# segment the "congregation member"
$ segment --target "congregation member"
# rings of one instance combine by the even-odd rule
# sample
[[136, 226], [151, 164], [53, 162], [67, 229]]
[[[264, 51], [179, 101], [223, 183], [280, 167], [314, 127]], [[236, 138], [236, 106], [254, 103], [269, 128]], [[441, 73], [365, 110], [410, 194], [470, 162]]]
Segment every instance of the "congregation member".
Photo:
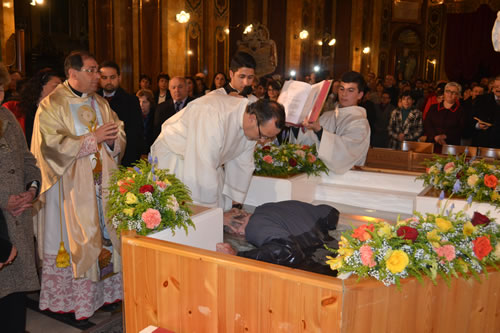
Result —
[[151, 90], [152, 89], [151, 84], [152, 86], [152, 81], [150, 77], [149, 76], [145, 74], [141, 74], [139, 78], [139, 90], [143, 89], [147, 89]]
[[197, 85], [196, 84], [195, 79], [189, 76], [188, 75], [185, 79], [187, 90], [187, 95], [193, 99], [198, 97]]
[[188, 105], [192, 101], [196, 99], [188, 95], [188, 92], [186, 83], [186, 79], [183, 77], [175, 77], [170, 80], [169, 85], [169, 91], [172, 98], [163, 103], [158, 105], [155, 111], [153, 126], [153, 142], [158, 137], [160, 133], [162, 128], [162, 124], [168, 119]]
[[197, 77], [195, 77], [195, 86], [196, 93], [194, 97], [200, 97], [206, 94], [208, 90], [205, 83], [205, 78]]
[[140, 89], [136, 94], [139, 100], [140, 105], [142, 114], [144, 131], [143, 136], [144, 140], [144, 144], [142, 154], [146, 155], [149, 154], [151, 145], [154, 141], [154, 118], [156, 106], [155, 104], [154, 95], [152, 91], [148, 89]]
[[161, 133], [152, 146], [151, 153], [158, 161], [158, 168], [168, 169], [187, 185], [191, 192], [195, 203], [229, 209], [233, 203], [240, 204], [245, 198], [255, 166], [253, 156], [254, 148], [257, 140], [266, 140], [275, 137], [285, 125], [285, 110], [281, 104], [264, 99], [254, 103], [245, 98], [216, 93], [210, 93], [189, 103], [182, 111], [176, 114], [163, 123]]
[[326, 165], [333, 173], [342, 174], [346, 172], [355, 165], [363, 165], [370, 145], [370, 128], [366, 114], [366, 110], [358, 105], [363, 97], [366, 86], [366, 82], [360, 73], [352, 71], [346, 73], [342, 76], [339, 88], [339, 104], [335, 110], [331, 111], [325, 112], [314, 122], [309, 122], [308, 118], [304, 119], [303, 126], [308, 130], [304, 133], [301, 129], [298, 133], [297, 142], [301, 144], [316, 144], [318, 148], [318, 155]]
[[474, 146], [495, 148], [500, 148], [500, 76], [497, 76], [493, 82], [492, 92], [482, 96], [478, 97], [474, 107], [474, 117], [478, 119], [473, 120], [474, 127], [473, 142], [472, 142]]
[[383, 92], [381, 96], [380, 103], [375, 105], [375, 121], [371, 129], [372, 130], [371, 141], [371, 146], [385, 148], [389, 147], [389, 135], [388, 128], [392, 113], [395, 108], [391, 103], [390, 96], [389, 92]]
[[402, 141], [417, 141], [423, 133], [423, 127], [422, 112], [413, 106], [414, 101], [410, 91], [404, 91], [400, 97], [400, 102], [401, 106], [392, 111], [389, 123], [387, 129], [389, 137], [389, 148], [401, 150]]
[[265, 98], [267, 94], [266, 93], [266, 89], [268, 85], [268, 80], [264, 77], [259, 78], [255, 77], [252, 84], [253, 92], [254, 96], [255, 96], [260, 99], [261, 98]]
[[41, 287], [39, 309], [62, 313], [74, 313], [75, 320], [84, 320], [92, 316], [96, 310], [105, 304], [122, 300], [121, 260], [117, 252], [118, 240], [113, 228], [106, 218], [106, 197], [103, 193], [107, 187], [111, 172], [116, 169], [125, 147], [125, 135], [123, 123], [111, 109], [107, 101], [96, 93], [100, 76], [99, 67], [94, 57], [85, 51], [73, 51], [65, 58], [64, 67], [67, 80], [41, 102], [35, 118], [32, 145], [32, 151], [42, 172], [41, 194], [35, 214], [37, 224], [39, 251], [42, 260]]
[[210, 88], [211, 91], [221, 88], [223, 88], [228, 82], [228, 80], [225, 73], [221, 72], [217, 72], [214, 76], [213, 81], [212, 79], [212, 84]]
[[120, 87], [121, 79], [120, 67], [114, 61], [105, 61], [99, 65], [100, 77], [100, 84], [101, 88], [97, 93], [104, 97], [108, 102], [111, 108], [118, 116], [121, 121], [123, 121], [127, 142], [124, 154], [120, 164], [127, 168], [140, 159], [143, 150], [144, 142], [143, 135], [144, 131], [141, 108], [137, 97], [128, 93]]
[[251, 104], [259, 99], [252, 94], [253, 89], [252, 86], [255, 76], [256, 63], [254, 58], [249, 54], [245, 52], [237, 52], [231, 60], [230, 65], [230, 72], [229, 70], [230, 82], [223, 88], [218, 89], [213, 92], [220, 94], [240, 95], [248, 98]]
[[31, 78], [27, 80], [20, 92], [19, 100], [6, 102], [4, 105], [15, 114], [25, 134], [26, 140], [29, 148], [31, 144], [31, 139], [32, 135], [34, 118], [40, 101], [53, 91], [62, 81], [61, 80], [58, 73], [49, 68], [47, 68], [39, 71]]
[[19, 97], [20, 89], [24, 80], [21, 72], [17, 70], [14, 70], [10, 72], [10, 82], [8, 86], [8, 88], [4, 93], [4, 98], [3, 100], [7, 102], [13, 100], [17, 100]]
[[277, 101], [281, 90], [281, 85], [279, 81], [275, 80], [270, 80], [267, 87], [267, 96], [270, 100], [275, 101]]
[[441, 152], [442, 145], [460, 145], [462, 133], [465, 125], [465, 116], [462, 108], [459, 104], [458, 101], [461, 91], [461, 86], [455, 82], [448, 82], [444, 88], [444, 97], [442, 102], [434, 104], [430, 107], [424, 122], [424, 133], [426, 137], [426, 141], [436, 144], [434, 150], [437, 154]]
[[[31, 210], [33, 200], [37, 197], [41, 183], [40, 171], [33, 156], [29, 151], [21, 128], [13, 114], [4, 107], [0, 107], [0, 181], [2, 185], [0, 191], [0, 325], [2, 332], [24, 333], [26, 324], [26, 292], [31, 292], [39, 289], [39, 281], [35, 264], [32, 217]], [[4, 87], [9, 81], [9, 74], [4, 65], [0, 63], [0, 104], [4, 96]]]
[[325, 243], [333, 241], [328, 232], [336, 229], [339, 218], [339, 211], [332, 206], [324, 205], [314, 205], [299, 201], [292, 200], [286, 201], [267, 203], [257, 207], [253, 214], [238, 210], [229, 211], [224, 214], [224, 225], [232, 233], [244, 235], [247, 241], [256, 247], [255, 249], [237, 252], [227, 243], [217, 243], [217, 251], [228, 254], [235, 254], [242, 257], [308, 270], [317, 265], [311, 264], [311, 255], [317, 248], [322, 248]]
[[167, 74], [162, 72], [158, 75], [157, 79], [157, 83], [158, 89], [155, 93], [155, 101], [156, 105], [158, 105], [162, 103], [171, 98], [169, 90], [168, 91], [170, 76]]

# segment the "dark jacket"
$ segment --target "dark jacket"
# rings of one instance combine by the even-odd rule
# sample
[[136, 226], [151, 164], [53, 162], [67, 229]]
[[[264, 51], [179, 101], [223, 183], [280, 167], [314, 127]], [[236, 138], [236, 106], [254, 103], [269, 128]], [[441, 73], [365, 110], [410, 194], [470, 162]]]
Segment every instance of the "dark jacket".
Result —
[[[155, 111], [153, 129], [153, 138], [154, 136], [153, 143], [161, 132], [161, 127], [164, 122], [176, 113], [174, 103], [172, 99], [169, 99], [164, 102], [158, 105]], [[188, 96], [185, 103], [184, 102], [183, 108], [190, 102], [195, 99], [192, 97]]]
[[[140, 158], [144, 148], [144, 127], [141, 108], [137, 97], [126, 92], [122, 88], [118, 88], [110, 101], [108, 101], [112, 110], [117, 113], [119, 119], [123, 121], [127, 140], [125, 152], [120, 165], [129, 166]], [[98, 93], [103, 97], [103, 92], [101, 89]]]
[[[492, 93], [481, 96], [478, 96], [474, 108], [473, 115], [483, 121], [492, 124], [487, 130], [474, 129], [473, 140], [472, 142], [474, 146], [496, 148], [500, 148], [500, 105], [496, 101], [494, 95]], [[475, 119], [473, 122], [474, 126], [478, 123]]]
[[438, 135], [444, 134], [448, 137], [445, 140], [447, 145], [460, 145], [460, 141], [465, 125], [465, 115], [462, 107], [455, 103], [450, 109], [446, 109], [443, 102], [432, 105], [429, 110], [424, 121], [424, 133], [427, 137], [426, 141], [435, 143], [436, 151], [440, 152], [440, 146], [436, 144], [434, 138]]
[[4, 263], [7, 261], [12, 249], [12, 245], [9, 239], [6, 221], [3, 214], [1, 210], [0, 211], [0, 263]]

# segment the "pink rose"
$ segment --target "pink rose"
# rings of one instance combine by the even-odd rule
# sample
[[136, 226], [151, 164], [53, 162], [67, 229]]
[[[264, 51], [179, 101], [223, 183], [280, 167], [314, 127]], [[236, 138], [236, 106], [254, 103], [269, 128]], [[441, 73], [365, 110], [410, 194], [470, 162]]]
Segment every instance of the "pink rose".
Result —
[[155, 209], [149, 208], [142, 214], [142, 219], [145, 223], [147, 228], [152, 229], [153, 229], [159, 225], [161, 221], [161, 215], [159, 211]]
[[263, 158], [264, 162], [269, 163], [267, 164], [272, 164], [273, 162], [273, 158], [269, 155], [265, 155]]
[[307, 158], [308, 162], [313, 163], [316, 161], [316, 157], [313, 154], [309, 153], [308, 152]]
[[447, 163], [444, 167], [445, 174], [446, 173], [450, 173], [455, 168], [455, 164], [454, 162], [451, 162]]
[[371, 268], [377, 265], [373, 258], [373, 252], [371, 247], [367, 245], [363, 245], [360, 249], [361, 258], [362, 264]]
[[[451, 261], [456, 258], [455, 247], [452, 245], [446, 245], [436, 248], [434, 248], [434, 250], [440, 257], [444, 257], [448, 262]], [[443, 263], [443, 261], [440, 262]]]

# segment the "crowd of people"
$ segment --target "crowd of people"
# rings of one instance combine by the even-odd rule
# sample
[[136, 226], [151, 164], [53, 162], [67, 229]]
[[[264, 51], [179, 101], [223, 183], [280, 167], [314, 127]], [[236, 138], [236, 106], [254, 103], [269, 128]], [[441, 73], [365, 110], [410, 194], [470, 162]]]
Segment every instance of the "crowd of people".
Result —
[[[466, 87], [454, 82], [396, 81], [391, 74], [379, 79], [372, 72], [365, 76], [351, 70], [334, 81], [319, 118], [304, 120], [301, 127], [287, 127], [284, 107], [278, 101], [283, 82], [279, 76], [255, 77], [256, 62], [248, 53], [238, 52], [232, 58], [228, 75], [216, 72], [208, 90], [203, 73], [185, 77], [158, 73], [156, 91], [151, 90], [152, 78], [141, 74], [137, 93], [132, 94], [121, 88], [121, 68], [111, 60], [100, 63], [88, 52], [75, 51], [65, 59], [64, 76], [47, 67], [28, 79], [23, 79], [19, 72], [8, 73], [4, 66], [0, 66], [0, 100], [7, 86], [5, 102], [0, 110], [0, 151], [3, 186], [0, 196], [0, 280], [9, 282], [0, 286], [0, 321], [7, 322], [12, 332], [24, 332], [24, 292], [40, 289], [40, 309], [70, 314], [79, 321], [89, 318], [98, 308], [122, 300], [119, 243], [106, 217], [106, 190], [112, 170], [121, 165], [128, 167], [148, 153], [157, 159], [160, 168], [167, 168], [190, 188], [194, 202], [227, 210], [241, 208], [254, 169], [253, 150], [257, 142], [317, 144], [319, 156], [333, 173], [342, 174], [357, 164], [363, 166], [369, 146], [400, 149], [403, 141], [426, 141], [435, 143], [437, 148], [445, 144], [461, 144], [500, 148], [500, 77], [485, 79]], [[36, 222], [37, 251], [41, 261], [40, 282], [36, 270], [33, 240], [32, 215]], [[310, 233], [307, 228], [281, 234], [282, 242], [272, 242], [272, 248], [290, 245], [288, 234]], [[323, 212], [310, 220], [310, 226], [315, 226], [319, 216], [324, 219], [328, 213]], [[320, 80], [320, 75], [311, 75], [308, 82], [312, 84]], [[265, 246], [271, 239], [267, 239], [256, 246]], [[231, 252], [227, 246], [219, 246], [227, 253]], [[261, 248], [257, 257], [268, 253]]]

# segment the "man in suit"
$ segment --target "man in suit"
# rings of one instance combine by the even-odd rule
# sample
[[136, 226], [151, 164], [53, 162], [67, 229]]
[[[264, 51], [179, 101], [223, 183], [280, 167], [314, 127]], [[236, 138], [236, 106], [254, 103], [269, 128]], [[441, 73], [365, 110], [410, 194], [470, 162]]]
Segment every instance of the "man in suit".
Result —
[[477, 101], [474, 105], [474, 115], [477, 119], [473, 120], [475, 131], [473, 138], [473, 145], [475, 146], [495, 148], [500, 148], [500, 76], [496, 76], [491, 93], [477, 97]]
[[164, 102], [158, 105], [157, 110], [155, 111], [153, 128], [154, 134], [154, 139], [156, 139], [160, 133], [162, 124], [168, 119], [176, 113], [183, 109], [186, 105], [195, 98], [188, 96], [186, 81], [185, 77], [173, 77], [169, 82], [169, 91], [172, 97]]
[[117, 113], [118, 117], [124, 122], [127, 141], [125, 152], [121, 164], [127, 167], [132, 165], [132, 163], [140, 159], [144, 144], [143, 133], [143, 126], [142, 113], [139, 102], [136, 96], [129, 94], [120, 87], [121, 78], [119, 65], [112, 61], [105, 61], [99, 66], [100, 76], [100, 83], [101, 89], [97, 92], [107, 100], [112, 110]]

